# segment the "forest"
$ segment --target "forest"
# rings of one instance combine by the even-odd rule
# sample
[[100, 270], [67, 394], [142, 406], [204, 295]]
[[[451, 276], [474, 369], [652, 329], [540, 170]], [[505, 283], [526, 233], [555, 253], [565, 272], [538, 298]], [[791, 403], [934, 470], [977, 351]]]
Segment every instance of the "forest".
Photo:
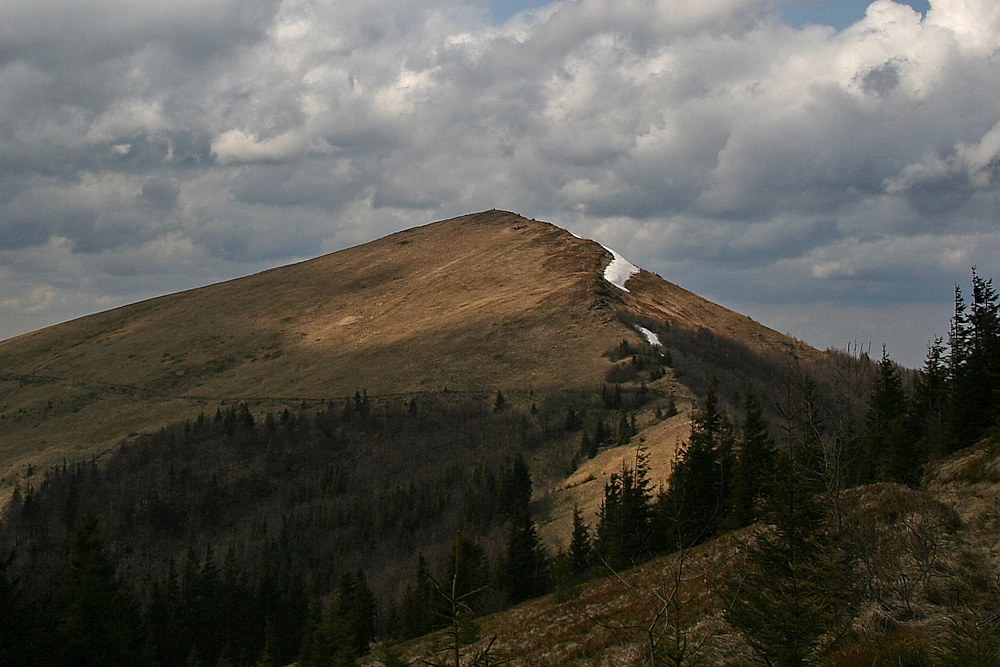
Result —
[[[592, 392], [541, 394], [512, 390], [371, 397], [362, 389], [350, 397], [259, 414], [243, 403], [220, 405], [217, 410], [130, 440], [102, 460], [65, 464], [37, 473], [17, 489], [0, 526], [0, 664], [105, 665], [347, 665], [369, 652], [374, 641], [385, 645], [444, 629], [461, 646], [477, 638], [475, 618], [550, 592], [565, 594], [592, 578], [612, 575], [666, 553], [685, 553], [719, 535], [757, 525], [757, 537], [746, 545], [744, 567], [718, 586], [726, 621], [745, 641], [746, 653], [765, 664], [812, 664], [860, 640], [849, 631], [861, 608], [874, 608], [897, 625], [918, 615], [917, 598], [949, 610], [960, 600], [997, 598], [991, 574], [971, 565], [951, 578], [931, 576], [935, 567], [882, 544], [865, 500], [873, 488], [892, 489], [901, 517], [913, 507], [942, 534], [955, 530], [956, 517], [940, 504], [918, 502], [925, 466], [995, 434], [1000, 405], [1000, 306], [992, 282], [973, 272], [970, 303], [956, 287], [955, 314], [947, 334], [930, 345], [924, 367], [912, 372], [897, 366], [884, 348], [878, 360], [842, 354], [843, 365], [857, 381], [847, 400], [841, 375], [785, 367], [770, 386], [750, 386], [747, 365], [767, 363], [730, 342], [656, 322], [643, 322], [665, 342], [665, 351], [625, 341], [608, 355], [613, 364], [604, 384]], [[565, 474], [600, 449], [630, 443], [640, 409], [670, 417], [672, 400], [647, 386], [670, 372], [698, 387], [703, 394], [667, 485], [653, 485], [641, 445], [606, 482], [600, 512], [592, 518], [574, 511], [571, 540], [553, 553], [538, 540], [532, 500], [533, 474]], [[1000, 648], [1000, 629], [985, 611], [937, 648], [918, 651], [910, 664], [961, 664], [962, 657]], [[693, 645], [659, 638], [649, 652], [653, 664], [685, 664], [699, 657]], [[908, 587], [887, 583], [892, 568], [913, 573]]]

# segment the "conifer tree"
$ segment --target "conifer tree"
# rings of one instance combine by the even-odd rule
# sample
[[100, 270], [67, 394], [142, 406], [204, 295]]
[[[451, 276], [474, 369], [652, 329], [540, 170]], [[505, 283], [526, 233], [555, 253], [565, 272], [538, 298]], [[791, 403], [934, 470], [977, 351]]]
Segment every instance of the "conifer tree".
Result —
[[138, 664], [141, 654], [134, 620], [138, 613], [135, 604], [116, 578], [114, 563], [109, 556], [97, 519], [89, 514], [81, 518], [78, 528], [68, 543], [65, 577], [60, 596], [59, 620], [56, 631], [56, 642], [61, 664], [83, 666]]
[[765, 529], [747, 549], [747, 569], [731, 581], [727, 588], [730, 601], [725, 613], [727, 621], [739, 630], [763, 662], [770, 665], [811, 665], [847, 632], [854, 610], [854, 596], [851, 589], [852, 563], [849, 553], [840, 546], [842, 541], [835, 532], [818, 495], [822, 488], [807, 462], [809, 456], [803, 440], [797, 439], [776, 455], [775, 473], [761, 511]]
[[498, 572], [500, 588], [506, 593], [509, 601], [514, 604], [546, 593], [549, 587], [548, 568], [548, 560], [544, 549], [539, 539], [529, 511], [525, 510], [520, 512], [512, 519], [507, 541]]
[[398, 609], [396, 622], [397, 626], [396, 635], [403, 640], [423, 635], [439, 627], [440, 619], [435, 612], [436, 594], [429, 569], [423, 554], [419, 554], [413, 583], [408, 585], [400, 601]]
[[601, 558], [613, 569], [634, 564], [650, 555], [654, 547], [651, 530], [653, 493], [650, 487], [648, 457], [644, 449], [640, 447], [636, 451], [633, 464], [623, 461], [620, 470], [611, 474], [604, 490], [604, 497], [599, 514], [596, 539], [596, 549]]
[[915, 378], [913, 396], [909, 406], [907, 436], [916, 441], [916, 455], [922, 460], [940, 457], [953, 451], [950, 392], [951, 388], [949, 380], [945, 347], [942, 338], [937, 338], [929, 345], [924, 365]]
[[564, 425], [567, 432], [575, 432], [579, 430], [581, 426], [580, 418], [575, 410], [573, 405], [568, 405]]
[[150, 597], [146, 608], [145, 619], [150, 632], [150, 638], [155, 654], [163, 664], [181, 664], [189, 651], [180, 638], [187, 635], [181, 614], [180, 587], [179, 580], [174, 561], [171, 557], [168, 562], [168, 570], [162, 581], [154, 581], [151, 587]]
[[748, 525], [757, 519], [757, 504], [765, 494], [765, 488], [773, 473], [775, 446], [768, 432], [768, 428], [763, 416], [762, 408], [753, 390], [749, 389], [746, 394], [744, 408], [744, 418], [739, 430], [735, 470], [733, 476], [733, 484], [731, 513], [725, 524], [734, 528]]
[[500, 588], [506, 592], [510, 601], [514, 603], [543, 594], [548, 588], [548, 560], [538, 536], [532, 519], [530, 506], [532, 483], [529, 468], [520, 452], [515, 457], [501, 484], [501, 506], [508, 515], [512, 517], [507, 543], [497, 572]]
[[532, 482], [528, 465], [519, 451], [515, 456], [510, 466], [503, 471], [499, 486], [501, 511], [508, 516], [515, 516], [520, 513], [528, 511], [532, 492]]
[[958, 446], [971, 444], [996, 422], [1000, 405], [1000, 304], [991, 280], [984, 279], [972, 268], [972, 302], [965, 313], [958, 313], [964, 305], [960, 299], [961, 294], [956, 287], [956, 313], [953, 328], [955, 340], [952, 349], [952, 363], [954, 387], [954, 427]]
[[578, 506], [574, 505], [572, 520], [572, 531], [569, 552], [569, 556], [573, 572], [578, 576], [582, 576], [591, 568], [592, 552], [592, 545], [589, 527], [583, 520], [581, 511]]
[[[432, 579], [439, 601], [438, 607], [445, 629], [443, 634], [444, 640], [432, 648], [430, 657], [421, 660], [425, 665], [453, 665], [457, 667], [466, 664], [464, 647], [478, 639], [480, 628], [476, 619], [478, 602], [488, 585], [488, 571], [486, 566], [485, 553], [481, 546], [459, 533], [455, 538], [452, 548], [452, 556], [444, 575], [440, 580]], [[471, 664], [493, 664], [488, 662], [492, 645], [492, 640], [484, 650], [474, 652], [470, 657]]]
[[672, 550], [693, 546], [715, 535], [729, 507], [733, 463], [732, 458], [734, 439], [733, 429], [727, 415], [721, 410], [713, 382], [706, 395], [702, 409], [694, 416], [688, 440], [678, 449], [668, 487], [657, 501], [657, 522], [664, 524], [657, 528], [667, 541], [662, 547]]
[[912, 482], [919, 469], [919, 462], [914, 459], [911, 440], [906, 437], [906, 420], [907, 400], [897, 366], [883, 346], [882, 356], [877, 364], [862, 439], [867, 477], [862, 481], [890, 480]]
[[620, 411], [619, 419], [616, 431], [616, 444], [620, 446], [628, 443], [633, 433], [632, 426], [625, 411]]
[[44, 649], [36, 644], [41, 638], [43, 624], [36, 613], [36, 607], [27, 600], [20, 582], [10, 571], [16, 554], [12, 550], [7, 557], [0, 556], [0, 665], [10, 665], [40, 663]]
[[[310, 604], [305, 631], [297, 664], [301, 667], [347, 667], [354, 664], [358, 654], [355, 649], [351, 629], [347, 620], [340, 614], [336, 600], [326, 605], [316, 598]], [[265, 655], [270, 655], [270, 647], [266, 646]]]
[[484, 548], [477, 542], [460, 531], [453, 540], [451, 554], [442, 580], [476, 615], [482, 612], [483, 593], [488, 589], [491, 580], [489, 564]]
[[353, 574], [344, 572], [341, 576], [335, 600], [336, 613], [340, 620], [353, 655], [360, 656], [367, 653], [369, 644], [374, 638], [376, 633], [376, 603], [374, 595], [368, 586], [364, 572], [360, 570]]

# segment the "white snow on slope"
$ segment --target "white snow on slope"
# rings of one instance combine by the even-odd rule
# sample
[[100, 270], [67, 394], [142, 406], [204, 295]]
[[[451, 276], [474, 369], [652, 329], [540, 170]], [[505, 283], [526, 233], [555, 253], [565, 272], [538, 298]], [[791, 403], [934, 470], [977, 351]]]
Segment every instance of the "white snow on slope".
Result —
[[656, 347], [662, 347], [662, 344], [657, 334], [646, 328], [638, 325], [634, 326], [638, 332], [643, 335], [650, 345]]
[[639, 268], [634, 265], [612, 249], [602, 246], [613, 255], [613, 259], [606, 268], [604, 272], [604, 279], [625, 292], [629, 292], [625, 285], [629, 278], [633, 275], [639, 272]]

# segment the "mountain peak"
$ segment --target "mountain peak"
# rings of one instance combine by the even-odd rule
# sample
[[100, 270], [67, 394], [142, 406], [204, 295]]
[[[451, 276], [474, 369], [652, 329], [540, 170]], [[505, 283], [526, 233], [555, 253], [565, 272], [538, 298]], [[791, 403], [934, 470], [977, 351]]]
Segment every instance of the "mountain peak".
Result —
[[411, 228], [372, 242], [285, 267], [92, 315], [0, 342], [0, 388], [5, 393], [0, 439], [5, 445], [0, 474], [31, 462], [37, 465], [105, 450], [131, 434], [190, 417], [221, 402], [244, 401], [258, 405], [337, 400], [363, 389], [375, 396], [450, 391], [536, 391], [593, 389], [602, 385], [610, 363], [604, 353], [625, 338], [644, 340], [637, 325], [710, 330], [762, 349], [806, 347], [631, 265], [618, 254], [552, 225], [505, 211], [489, 210]]

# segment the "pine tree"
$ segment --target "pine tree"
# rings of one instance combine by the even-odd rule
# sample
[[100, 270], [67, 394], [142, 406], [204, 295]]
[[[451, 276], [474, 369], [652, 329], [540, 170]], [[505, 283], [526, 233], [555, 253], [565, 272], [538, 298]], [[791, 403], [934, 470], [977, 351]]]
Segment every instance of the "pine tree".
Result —
[[623, 461], [620, 470], [612, 473], [605, 485], [603, 502], [600, 508], [596, 539], [596, 551], [607, 565], [615, 569], [634, 564], [650, 555], [653, 549], [651, 528], [653, 499], [649, 478], [648, 456], [642, 448], [637, 448], [633, 464]]
[[509, 602], [514, 604], [546, 593], [549, 587], [548, 568], [548, 560], [544, 549], [538, 537], [530, 512], [525, 510], [520, 512], [512, 519], [507, 541], [498, 572], [500, 588], [506, 592]]
[[739, 431], [738, 446], [736, 456], [736, 467], [733, 478], [731, 513], [725, 524], [734, 528], [748, 525], [756, 520], [758, 503], [763, 498], [767, 481], [772, 477], [775, 452], [775, 445], [768, 432], [768, 428], [763, 416], [762, 406], [751, 388], [746, 394], [744, 408], [744, 419]]
[[656, 508], [658, 531], [666, 541], [661, 547], [672, 550], [693, 546], [715, 535], [729, 508], [733, 462], [732, 457], [734, 441], [733, 430], [728, 417], [720, 408], [713, 383], [707, 392], [702, 408], [693, 419], [690, 434], [677, 453], [668, 487], [659, 497]]
[[582, 514], [578, 506], [574, 505], [572, 521], [572, 531], [569, 552], [569, 556], [573, 572], [579, 576], [584, 576], [592, 565], [592, 543], [588, 525], [583, 521]]
[[376, 632], [376, 603], [374, 595], [368, 586], [364, 572], [360, 570], [353, 574], [344, 572], [341, 576], [335, 600], [335, 612], [343, 629], [343, 634], [348, 640], [352, 655], [356, 657], [367, 653], [370, 642], [374, 639]]
[[88, 665], [122, 665], [137, 664], [140, 656], [139, 640], [134, 622], [138, 612], [135, 604], [116, 578], [114, 563], [109, 556], [97, 519], [89, 514], [81, 518], [78, 528], [68, 544], [65, 574], [60, 596], [59, 619], [56, 631], [57, 645], [61, 659], [58, 664], [74, 665], [82, 667]]
[[919, 471], [920, 461], [915, 459], [911, 441], [906, 432], [907, 399], [898, 369], [883, 346], [882, 356], [877, 364], [862, 438], [865, 465], [868, 475], [863, 481], [887, 480], [912, 482]]
[[439, 627], [440, 619], [435, 612], [436, 596], [434, 585], [424, 556], [419, 554], [413, 583], [407, 587], [400, 601], [397, 613], [397, 626], [396, 635], [401, 639], [407, 639], [423, 635]]
[[848, 631], [855, 605], [850, 583], [853, 569], [850, 554], [840, 547], [841, 541], [830, 524], [818, 495], [822, 488], [807, 464], [808, 455], [803, 440], [798, 440], [776, 456], [775, 473], [761, 511], [765, 529], [747, 549], [747, 569], [731, 581], [727, 588], [730, 601], [725, 613], [727, 621], [739, 630], [766, 665], [811, 665]]
[[940, 457], [954, 450], [952, 435], [950, 389], [945, 347], [942, 338], [937, 338], [929, 345], [924, 365], [915, 378], [913, 396], [909, 406], [907, 436], [915, 440], [917, 456], [923, 460]]
[[971, 444], [996, 422], [1000, 405], [1000, 304], [991, 280], [983, 279], [973, 268], [972, 277], [972, 302], [964, 319], [965, 327], [960, 362], [955, 379], [955, 420], [956, 438], [961, 446]]

